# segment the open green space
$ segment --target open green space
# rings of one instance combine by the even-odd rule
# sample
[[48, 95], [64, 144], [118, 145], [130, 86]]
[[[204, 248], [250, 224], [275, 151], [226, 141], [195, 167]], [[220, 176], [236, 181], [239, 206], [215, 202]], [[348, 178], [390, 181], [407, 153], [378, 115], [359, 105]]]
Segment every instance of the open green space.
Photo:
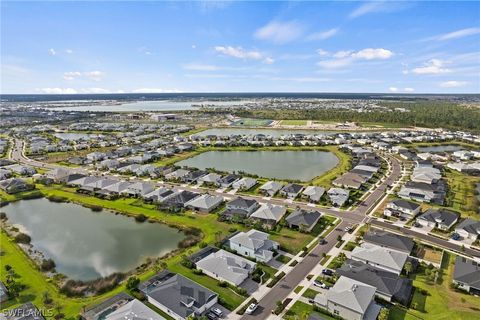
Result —
[[305, 126], [307, 124], [307, 120], [281, 120], [279, 124], [281, 125], [296, 126]]
[[[427, 320], [430, 319], [434, 320], [443, 319], [453, 319], [472, 320], [477, 319], [480, 312], [480, 302], [479, 298], [456, 290], [451, 287], [454, 265], [455, 256], [449, 253], [445, 253], [443, 259], [439, 280], [435, 283], [429, 281], [424, 273], [420, 271], [411, 275], [415, 289], [414, 295], [409, 309], [400, 308], [396, 306], [391, 309], [389, 319], [393, 320], [408, 319], [406, 320], [423, 319]], [[422, 291], [427, 293], [425, 296]]]

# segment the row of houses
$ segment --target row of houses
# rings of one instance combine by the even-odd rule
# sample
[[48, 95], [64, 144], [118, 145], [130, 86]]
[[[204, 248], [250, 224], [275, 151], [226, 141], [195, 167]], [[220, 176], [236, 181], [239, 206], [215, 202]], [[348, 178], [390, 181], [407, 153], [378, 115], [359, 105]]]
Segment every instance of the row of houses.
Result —
[[350, 259], [346, 259], [343, 265], [334, 271], [339, 277], [332, 288], [324, 294], [320, 293], [314, 297], [313, 303], [317, 306], [326, 310], [332, 314], [347, 319], [356, 319], [360, 320], [371, 319], [376, 319], [382, 307], [374, 301], [376, 297], [386, 301], [398, 303], [408, 307], [413, 291], [412, 280], [400, 275], [407, 261], [416, 266], [416, 260], [410, 256], [415, 244], [410, 238], [379, 230], [374, 229], [365, 234], [361, 245], [352, 251]]

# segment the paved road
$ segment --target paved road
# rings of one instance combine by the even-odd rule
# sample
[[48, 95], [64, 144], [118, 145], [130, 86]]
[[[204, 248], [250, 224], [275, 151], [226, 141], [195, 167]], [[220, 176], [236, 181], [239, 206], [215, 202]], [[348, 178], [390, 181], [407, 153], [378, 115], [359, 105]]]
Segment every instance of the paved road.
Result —
[[[348, 225], [348, 221], [343, 221], [338, 227], [326, 237], [328, 243], [325, 245], [317, 245], [310, 254], [306, 256], [304, 260], [288, 273], [284, 280], [277, 283], [259, 302], [259, 309], [252, 315], [245, 315], [241, 319], [265, 319], [269, 316], [279, 300], [283, 301], [299, 284], [312, 270], [320, 261], [322, 257], [322, 253], [327, 253], [336, 244], [338, 235], [343, 236], [345, 233], [344, 228]], [[388, 177], [381, 183], [379, 187], [364, 200], [362, 205], [358, 206], [354, 211], [350, 212], [350, 216], [360, 217], [364, 218], [385, 195], [386, 189], [401, 177], [401, 168], [399, 160], [393, 157], [389, 156], [388, 157], [392, 164], [392, 169]]]
[[436, 245], [455, 251], [464, 253], [465, 255], [469, 255], [473, 257], [480, 258], [480, 251], [478, 250], [472, 249], [465, 247], [463, 251], [461, 246], [451, 242], [429, 235], [414, 231], [410, 229], [401, 227], [398, 229], [399, 227], [383, 221], [371, 220], [370, 223], [374, 226], [380, 227], [401, 233], [401, 234], [411, 236]]
[[260, 300], [258, 309], [254, 313], [253, 315], [244, 315], [241, 319], [263, 319], [267, 318], [275, 307], [277, 301], [283, 301], [298, 285], [303, 279], [305, 279], [312, 270], [319, 262], [322, 258], [322, 254], [327, 253], [334, 247], [337, 242], [337, 237], [345, 234], [344, 228], [348, 225], [348, 222], [343, 221], [324, 239], [328, 242], [323, 245], [317, 245], [301, 262], [296, 265], [294, 269], [290, 272], [281, 280]]

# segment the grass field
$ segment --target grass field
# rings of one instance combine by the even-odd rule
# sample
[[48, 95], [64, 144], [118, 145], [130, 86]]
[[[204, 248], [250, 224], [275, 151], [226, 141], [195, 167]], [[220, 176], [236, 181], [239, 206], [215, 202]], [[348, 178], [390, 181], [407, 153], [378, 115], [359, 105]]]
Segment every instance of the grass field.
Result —
[[273, 120], [264, 119], [244, 118], [237, 121], [232, 124], [234, 126], [245, 126], [249, 127], [260, 126], [269, 126], [272, 121]]
[[480, 183], [480, 177], [476, 177], [463, 174], [453, 170], [445, 170], [445, 173], [449, 191], [447, 195], [447, 205], [453, 209], [462, 213], [462, 217], [469, 217], [478, 218], [479, 201], [475, 193], [476, 189], [476, 183]]
[[452, 319], [470, 320], [479, 319], [480, 309], [480, 298], [456, 291], [450, 288], [452, 281], [455, 256], [446, 252], [442, 261], [441, 278], [436, 285], [427, 281], [424, 273], [418, 273], [411, 276], [414, 281], [414, 287], [425, 290], [429, 293], [425, 296], [419, 290], [415, 290], [412, 302], [417, 304], [417, 310], [409, 309], [408, 310], [397, 307], [391, 309], [389, 320], [396, 320], [404, 319], [411, 320], [418, 319], [433, 320]]
[[305, 126], [307, 124], [307, 120], [281, 120], [279, 124], [281, 125], [296, 126]]

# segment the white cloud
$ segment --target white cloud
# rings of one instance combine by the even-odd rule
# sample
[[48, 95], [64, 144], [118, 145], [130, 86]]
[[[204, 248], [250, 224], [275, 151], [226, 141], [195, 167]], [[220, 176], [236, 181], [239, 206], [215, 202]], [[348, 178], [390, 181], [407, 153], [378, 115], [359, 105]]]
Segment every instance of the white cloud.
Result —
[[105, 75], [105, 73], [101, 71], [95, 70], [96, 71], [81, 72], [77, 71], [69, 72], [65, 72], [63, 76], [64, 80], [71, 81], [82, 77], [95, 81], [101, 81]]
[[36, 90], [38, 91], [47, 94], [74, 94], [78, 93], [77, 90], [76, 90], [72, 88], [60, 88], [56, 87], [54, 88], [41, 88]]
[[398, 92], [398, 88], [396, 87], [389, 87], [389, 91], [392, 92]]
[[352, 57], [358, 59], [372, 60], [373, 59], [387, 59], [393, 56], [393, 52], [389, 50], [381, 48], [373, 49], [375, 48], [366, 48], [368, 49], [364, 49], [352, 54]]
[[329, 55], [329, 52], [325, 50], [321, 49], [317, 49], [317, 51], [316, 51], [319, 56], [325, 56]]
[[48, 50], [49, 54], [53, 56], [57, 54], [56, 50], [52, 48], [51, 48]]
[[[451, 70], [444, 67], [445, 63], [441, 60], [437, 59], [432, 59], [427, 62], [421, 67], [418, 67], [411, 70], [412, 73], [421, 75], [430, 74], [441, 74], [451, 72]], [[404, 74], [408, 73], [408, 71], [404, 72]]]
[[254, 35], [257, 39], [268, 40], [278, 44], [283, 44], [294, 40], [298, 38], [302, 35], [303, 31], [303, 27], [295, 21], [282, 22], [272, 21], [266, 25], [259, 29], [255, 31]]
[[215, 46], [214, 48], [216, 52], [220, 53], [227, 56], [244, 59], [250, 59], [259, 60], [263, 58], [263, 55], [258, 51], [252, 50], [254, 51], [249, 51], [245, 50], [241, 47], [223, 46]]
[[453, 88], [462, 87], [468, 84], [468, 82], [464, 81], [458, 81], [450, 80], [452, 81], [447, 81], [440, 83], [440, 86], [446, 88]]
[[143, 46], [137, 49], [139, 53], [141, 53], [147, 55], [152, 55], [152, 53], [147, 47]]
[[384, 4], [384, 3], [380, 1], [375, 1], [377, 2], [368, 2], [363, 4], [351, 12], [349, 15], [350, 18], [356, 18], [364, 15], [369, 13], [381, 11]]
[[403, 89], [405, 90], [403, 91], [408, 92], [414, 92], [415, 90], [415, 89], [410, 87], [407, 87]]
[[332, 55], [333, 59], [323, 60], [318, 62], [318, 66], [329, 69], [338, 68], [344, 67], [356, 61], [365, 60], [383, 60], [391, 58], [395, 54], [391, 51], [386, 49], [380, 48], [368, 48], [357, 51], [345, 50], [336, 52]]
[[194, 44], [192, 44], [191, 47], [192, 49], [196, 49], [196, 45]]
[[439, 41], [443, 41], [461, 38], [473, 35], [480, 34], [480, 28], [476, 27], [471, 27], [473, 28], [467, 28], [459, 30], [444, 34], [434, 37], [432, 38]]
[[130, 92], [135, 93], [181, 93], [182, 91], [177, 89], [173, 89], [155, 88], [138, 88], [140, 89], [135, 89]]
[[73, 52], [74, 51], [70, 49], [66, 49], [65, 52], [68, 54], [72, 54]]
[[270, 57], [266, 57], [262, 62], [266, 64], [272, 64], [276, 61], [274, 59]]
[[333, 28], [322, 32], [313, 33], [309, 35], [308, 35], [306, 39], [310, 41], [320, 40], [324, 40], [332, 37], [338, 33], [339, 29], [337, 28]]

